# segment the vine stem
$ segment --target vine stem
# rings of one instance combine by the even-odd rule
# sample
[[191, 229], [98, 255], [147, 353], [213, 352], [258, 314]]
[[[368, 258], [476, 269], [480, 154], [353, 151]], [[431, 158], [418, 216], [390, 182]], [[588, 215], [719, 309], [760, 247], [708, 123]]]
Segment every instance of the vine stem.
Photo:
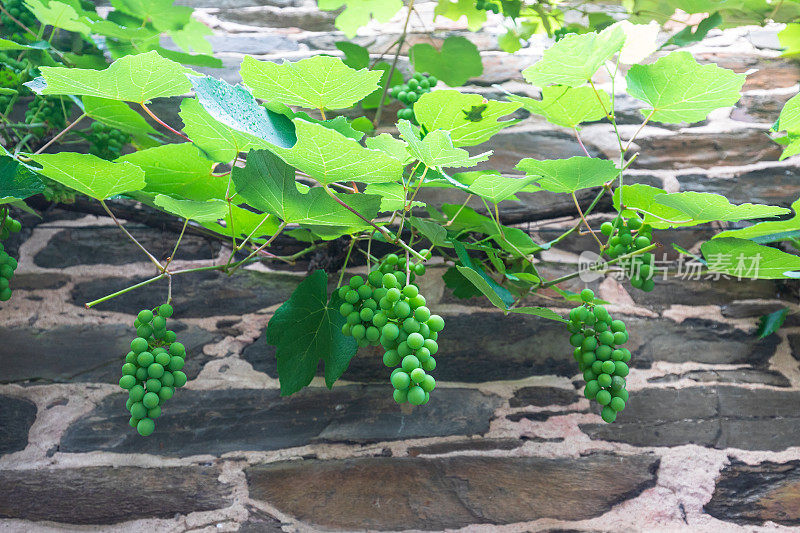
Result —
[[112, 219], [115, 223], [131, 241], [135, 243], [137, 247], [139, 247], [161, 272], [164, 273], [165, 269], [157, 259], [131, 234], [127, 230], [116, 217], [108, 207], [104, 200], [99, 201], [106, 212]]
[[587, 157], [591, 157], [581, 138], [579, 131], [577, 127], [574, 127], [573, 129], [575, 133], [577, 141], [580, 147]]
[[271, 244], [283, 230], [288, 224], [282, 221], [275, 233], [263, 244], [254, 250], [242, 261], [234, 265], [232, 269], [228, 271], [228, 274], [231, 275], [239, 268], [243, 265], [243, 261], [246, 261], [252, 258]]
[[387, 78], [387, 82], [383, 89], [373, 124], [376, 129], [379, 126], [385, 101], [389, 88], [389, 84], [397, 67], [398, 60], [407, 36], [407, 30], [413, 10], [415, 0], [410, 0], [408, 7], [408, 12], [404, 23], [403, 30], [400, 37], [397, 41], [397, 51], [394, 56], [392, 64]]
[[68, 132], [75, 126], [84, 118], [87, 116], [85, 112], [77, 118], [43, 146], [37, 150], [34, 154], [35, 155], [42, 153], [42, 152]]
[[[584, 213], [584, 216], [588, 216], [592, 211], [605, 193], [610, 190], [610, 184], [605, 184], [601, 190], [591, 203]], [[583, 222], [583, 220], [580, 220], [564, 233], [549, 242], [550, 246], [551, 246], [560, 242], [575, 231], [578, 230]]]
[[343, 279], [351, 253], [354, 247], [356, 240], [354, 237], [351, 237], [351, 241], [347, 251], [343, 266], [340, 273], [337, 285], [337, 290], [341, 286]]
[[[656, 242], [646, 247], [608, 261], [605, 264], [606, 266], [615, 264], [634, 257], [648, 252], [659, 246]], [[573, 279], [581, 275], [582, 271], [577, 271], [541, 284], [539, 288], [546, 288], [568, 280]]]
[[186, 229], [188, 225], [189, 219], [187, 218], [184, 223], [178, 238], [172, 252], [165, 262], [164, 268], [165, 272], [173, 260], [180, 245]]
[[164, 122], [158, 117], [142, 102], [140, 105], [146, 113], [158, 123], [166, 129], [189, 142], [192, 140], [182, 133], [176, 130]]
[[159, 280], [167, 277], [167, 273], [162, 273], [154, 277], [131, 286], [93, 301], [86, 303], [85, 308], [89, 309], [94, 306], [131, 291], [142, 287]]
[[583, 211], [582, 211], [574, 191], [571, 194], [571, 195], [577, 210], [580, 218], [587, 228], [591, 234], [597, 242], [601, 249], [603, 248], [603, 244], [597, 236], [589, 223], [585, 217]]

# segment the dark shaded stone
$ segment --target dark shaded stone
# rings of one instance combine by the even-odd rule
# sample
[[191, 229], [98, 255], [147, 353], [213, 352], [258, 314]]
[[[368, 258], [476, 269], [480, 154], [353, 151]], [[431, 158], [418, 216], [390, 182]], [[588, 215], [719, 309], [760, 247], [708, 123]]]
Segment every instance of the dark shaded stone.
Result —
[[241, 533], [282, 533], [281, 521], [265, 512], [251, 505], [246, 506], [249, 512], [248, 520], [241, 524], [238, 530]]
[[421, 455], [437, 455], [465, 451], [477, 451], [508, 450], [515, 449], [523, 445], [525, 441], [520, 439], [510, 438], [497, 438], [493, 439], [467, 439], [451, 442], [445, 442], [422, 446], [408, 447], [408, 456], [415, 457]]
[[786, 102], [793, 95], [789, 94], [778, 94], [772, 93], [767, 95], [761, 94], [743, 94], [731, 113], [731, 119], [739, 121], [761, 123], [773, 123], [778, 117]]
[[0, 400], [0, 455], [22, 450], [28, 445], [28, 433], [36, 418], [37, 408], [34, 403], [26, 399], [1, 395]]
[[[121, 376], [120, 371], [125, 356], [130, 350], [130, 342], [136, 335], [132, 326], [106, 324], [98, 325], [60, 326], [45, 330], [33, 328], [0, 328], [0, 363], [3, 369], [1, 382], [24, 381], [69, 382], [117, 382]], [[210, 357], [202, 353], [202, 347], [213, 339], [212, 334], [195, 326], [187, 327], [179, 322], [169, 321], [168, 327], [176, 331], [179, 340], [187, 349], [188, 356], [183, 370], [191, 380], [195, 378]]]
[[635, 446], [674, 446], [694, 444], [721, 449], [730, 448], [777, 451], [800, 445], [800, 415], [796, 408], [800, 392], [763, 389], [749, 389], [727, 386], [676, 389], [646, 389], [633, 392], [628, 405], [613, 424], [581, 424], [581, 429], [594, 439], [628, 443]]
[[[287, 300], [301, 280], [296, 276], [245, 271], [240, 271], [231, 277], [219, 272], [200, 272], [173, 278], [173, 293], [181, 296], [174, 301], [175, 316], [191, 318], [227, 315], [240, 315], [253, 312]], [[166, 289], [166, 279], [145, 286], [98, 305], [97, 309], [128, 313], [151, 306], [153, 302], [161, 300]], [[103, 278], [76, 284], [71, 294], [74, 304], [81, 305], [145, 279]]]
[[793, 358], [800, 361], [800, 335], [796, 334], [788, 335], [788, 339], [790, 348], [790, 352]]
[[499, 397], [466, 389], [444, 388], [432, 394], [430, 403], [408, 415], [393, 401], [389, 384], [382, 386], [360, 387], [356, 386], [338, 387], [330, 391], [318, 388], [306, 389], [289, 397], [280, 397], [278, 390], [228, 390], [206, 391], [179, 390], [166, 406], [153, 434], [144, 441], [126, 426], [128, 418], [124, 405], [126, 396], [121, 394], [109, 396], [92, 412], [72, 425], [61, 439], [61, 452], [81, 452], [93, 450], [178, 456], [201, 454], [218, 455], [232, 451], [271, 450], [301, 446], [316, 442], [364, 442], [453, 435], [484, 434], [488, 429], [493, 412], [502, 402]]
[[540, 407], [544, 407], [552, 405], [569, 405], [578, 401], [580, 397], [574, 390], [552, 387], [524, 387], [516, 391], [513, 397], [509, 401], [511, 407], [535, 406]]
[[756, 465], [749, 465], [739, 461], [734, 461], [721, 471], [712, 499], [704, 506], [705, 512], [718, 519], [743, 524], [762, 524], [766, 522], [773, 522], [786, 526], [800, 526], [800, 461], [792, 461], [785, 463], [764, 462]]
[[728, 305], [723, 305], [721, 311], [724, 316], [730, 318], [743, 318], [760, 317], [785, 308], [785, 304], [777, 302], [756, 302], [734, 302]]
[[756, 70], [747, 76], [743, 89], [744, 92], [756, 89], [773, 89], [781, 87], [791, 87], [795, 85], [800, 77], [800, 65], [786, 58], [768, 58], [760, 56], [737, 53], [709, 53], [695, 54], [696, 59], [702, 63], [714, 63], [721, 67], [731, 69], [738, 73], [743, 73], [752, 69]]
[[56, 469], [38, 469], [34, 472], [26, 470], [0, 470], [0, 482], [5, 489], [0, 504], [0, 517], [39, 521], [43, 520], [73, 524], [109, 524], [145, 518], [171, 518], [177, 514], [183, 515], [198, 511], [205, 511], [227, 507], [232, 503], [231, 488], [217, 481], [221, 470], [208, 466], [183, 466], [154, 468], [122, 467], [91, 467]]
[[735, 384], [742, 383], [756, 383], [779, 387], [787, 387], [791, 386], [790, 381], [782, 374], [776, 371], [771, 370], [751, 369], [738, 369], [734, 370], [696, 370], [687, 372], [683, 374], [670, 374], [663, 376], [648, 379], [650, 383], [668, 383], [677, 381], [681, 379], [688, 379], [699, 382], [722, 382]]
[[[659, 460], [649, 455], [627, 456], [595, 455], [576, 459], [548, 459], [533, 457], [362, 458], [345, 460], [290, 462], [259, 465], [246, 469], [250, 497], [268, 502], [279, 510], [301, 521], [321, 528], [390, 530], [407, 529], [440, 530], [480, 524], [506, 524], [548, 518], [567, 520], [583, 520], [604, 514], [615, 504], [637, 495], [654, 484]], [[400, 490], [396, 487], [414, 487], [414, 491]], [[531, 483], [532, 479], [547, 480], [547, 483]]]
[[663, 274], [659, 274], [659, 278], [655, 280], [655, 289], [649, 293], [643, 291], [632, 289], [628, 291], [635, 302], [652, 309], [663, 309], [675, 304], [682, 305], [724, 305], [737, 300], [764, 299], [774, 299], [780, 295], [778, 285], [774, 280], [745, 280], [727, 279], [721, 278], [717, 280], [705, 279], [682, 279], [671, 274], [667, 279], [663, 279]]
[[[146, 257], [117, 227], [101, 226], [82, 226], [80, 227], [63, 229], [52, 237], [46, 246], [34, 256], [34, 263], [43, 268], [62, 268], [84, 264], [88, 265], [101, 264], [123, 265], [131, 263], [147, 261]], [[170, 232], [164, 232], [145, 226], [126, 225], [126, 227], [136, 239], [158, 259], [165, 259], [172, 251], [178, 236]], [[219, 241], [210, 240], [194, 235], [184, 235], [176, 257], [182, 259], [192, 260], [211, 259], [218, 254], [220, 247]]]
[[518, 422], [522, 420], [529, 420], [539, 422], [545, 421], [554, 416], [562, 416], [578, 412], [589, 412], [587, 411], [577, 411], [572, 410], [568, 411], [549, 411], [527, 412], [513, 413], [506, 416], [506, 419], [513, 422]]
[[[527, 157], [537, 159], [554, 159], [585, 155], [573, 136], [564, 133], [551, 130], [527, 130], [519, 128], [507, 128], [498, 133], [485, 143], [471, 150], [476, 154], [491, 150], [495, 151], [489, 161], [478, 165], [475, 169], [496, 169], [503, 173], [520, 173], [514, 169], [520, 160]], [[600, 150], [590, 144], [585, 144], [591, 156], [602, 156]], [[522, 195], [525, 196], [537, 196], [544, 193], [536, 193], [536, 195]], [[556, 198], [556, 194], [546, 196]]]
[[[677, 176], [682, 192], [687, 190], [719, 194], [723, 195], [733, 203], [737, 204], [749, 202], [783, 206], [788, 207], [800, 196], [800, 167], [777, 167], [757, 169], [745, 172], [735, 173], [732, 177], [720, 178], [715, 178], [702, 174], [690, 174]], [[748, 143], [748, 139], [740, 139], [741, 144]], [[768, 139], [767, 135], [759, 134]]]
[[69, 281], [70, 277], [66, 275], [57, 273], [46, 273], [42, 274], [34, 273], [21, 273], [14, 275], [11, 283], [14, 290], [39, 290], [58, 289], [66, 285]]

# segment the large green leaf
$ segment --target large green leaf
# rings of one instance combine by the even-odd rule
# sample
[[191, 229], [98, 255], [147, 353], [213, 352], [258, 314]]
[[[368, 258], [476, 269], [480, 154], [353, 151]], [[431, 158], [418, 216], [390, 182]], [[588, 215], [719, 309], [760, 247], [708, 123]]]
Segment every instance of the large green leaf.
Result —
[[99, 70], [44, 66], [40, 69], [47, 85], [38, 92], [45, 95], [84, 95], [144, 104], [155, 98], [181, 95], [190, 91], [192, 87], [185, 75], [193, 71], [173, 61], [164, 58], [154, 51], [142, 54], [126, 56], [116, 61], [104, 70]]
[[716, 109], [733, 105], [740, 99], [740, 91], [747, 76], [712, 64], [700, 65], [689, 52], [682, 51], [672, 53], [649, 65], [633, 65], [626, 76], [628, 94], [651, 105], [651, 109], [642, 110], [643, 114], [650, 116], [653, 121], [665, 123], [697, 122], [705, 119], [710, 112]]
[[796, 238], [800, 236], [800, 198], [791, 205], [795, 213], [793, 217], [785, 220], [761, 222], [749, 227], [736, 230], [732, 230], [724, 231], [716, 235], [715, 238], [733, 237], [743, 239], [749, 239], [760, 243], [764, 238], [775, 237], [777, 241], [784, 235], [790, 235]]
[[788, 209], [782, 207], [759, 204], [746, 203], [738, 205], [731, 204], [729, 200], [723, 196], [711, 193], [688, 191], [684, 192], [657, 195], [654, 199], [659, 204], [679, 210], [697, 221], [735, 221], [759, 218], [767, 218], [789, 213]]
[[184, 132], [191, 138], [193, 143], [207, 154], [212, 159], [219, 162], [229, 163], [241, 152], [245, 152], [254, 147], [265, 144], [252, 136], [236, 130], [220, 122], [210, 115], [197, 99], [183, 99], [180, 110], [180, 117], [184, 124]]
[[771, 247], [757, 244], [749, 240], [730, 238], [716, 238], [701, 244], [701, 250], [706, 260], [709, 271], [721, 273], [743, 279], [774, 279], [797, 278], [800, 273], [800, 256], [790, 254]]
[[618, 175], [619, 171], [613, 162], [609, 160], [580, 156], [576, 156], [567, 159], [539, 160], [528, 158], [521, 160], [516, 168], [526, 173], [527, 176], [536, 178], [534, 185], [544, 190], [559, 193], [571, 193], [581, 189], [601, 186], [612, 180]]
[[[619, 211], [620, 199], [622, 195], [622, 203], [625, 208], [639, 209], [646, 212], [643, 216], [644, 222], [659, 230], [672, 227], [689, 226], [700, 224], [706, 221], [696, 221], [681, 211], [656, 202], [655, 198], [665, 194], [665, 190], [643, 184], [624, 185], [613, 192], [613, 204]], [[635, 211], [628, 211], [631, 215]]]
[[507, 289], [501, 286], [496, 282], [479, 266], [473, 264], [463, 244], [459, 241], [453, 239], [452, 244], [462, 265], [457, 265], [458, 271], [471, 282], [490, 300], [493, 305], [505, 310], [514, 303], [514, 297]]
[[340, 58], [320, 55], [293, 62], [276, 63], [267, 61], [259, 61], [249, 56], [245, 56], [240, 71], [243, 80], [252, 90], [254, 96], [273, 102], [317, 109], [344, 109], [350, 107], [377, 89], [383, 71], [356, 70], [345, 65]]
[[335, 26], [349, 38], [353, 38], [359, 28], [368, 24], [372, 17], [379, 22], [388, 22], [403, 6], [402, 0], [318, 0], [319, 9], [328, 11], [337, 10], [344, 6], [346, 8], [335, 18]]
[[22, 44], [17, 42], [2, 38], [0, 38], [0, 51], [5, 50], [14, 50], [37, 49], [42, 49], [42, 50], [50, 48], [50, 44], [45, 41], [40, 41], [35, 43], [27, 44]]
[[[366, 194], [381, 196], [381, 211], [391, 211], [403, 209], [406, 204], [406, 191], [402, 185], [398, 183], [378, 183], [368, 185], [365, 190]], [[416, 200], [410, 203], [411, 207], [420, 207], [425, 206], [425, 203]]]
[[[391, 65], [384, 60], [374, 65], [372, 71], [382, 71], [378, 89], [363, 98], [360, 105], [365, 109], [373, 109], [378, 107], [380, 103], [386, 86], [392, 87], [403, 83], [403, 76], [399, 69], [396, 69], [392, 72]], [[384, 105], [390, 104], [390, 98], [387, 91], [387, 95], [384, 99]], [[389, 78], [390, 71], [392, 73], [391, 80]]]
[[327, 291], [328, 275], [323, 270], [316, 270], [299, 285], [288, 301], [275, 312], [268, 324], [266, 334], [267, 343], [276, 347], [277, 369], [283, 396], [291, 395], [309, 384], [314, 377], [320, 360], [325, 364], [324, 372], [326, 385], [331, 388], [347, 368], [358, 347], [354, 338], [342, 334], [341, 329], [345, 321], [338, 310], [338, 296], [336, 291], [329, 302]]
[[213, 54], [213, 48], [210, 42], [206, 38], [213, 35], [213, 31], [204, 24], [195, 19], [191, 19], [188, 24], [184, 25], [180, 30], [174, 30], [169, 32], [169, 34], [175, 44], [187, 52], [193, 52], [201, 54]]
[[214, 177], [211, 173], [215, 163], [204, 156], [197, 147], [190, 143], [180, 143], [155, 147], [125, 155], [116, 160], [132, 163], [144, 170], [146, 182], [145, 191], [201, 201], [215, 199], [225, 199], [228, 183], [228, 177]]
[[[499, 120], [505, 116], [511, 114], [519, 108], [520, 104], [484, 99], [481, 95], [461, 93], [455, 90], [437, 90], [423, 95], [414, 105], [415, 119], [430, 132], [439, 129], [448, 130], [454, 146], [459, 147], [476, 145], [485, 142], [502, 129], [515, 124], [520, 120]], [[480, 119], [474, 120], [475, 109], [480, 110]]]
[[542, 98], [538, 100], [532, 98], [514, 95], [506, 96], [509, 100], [520, 103], [524, 108], [532, 113], [543, 116], [548, 122], [560, 126], [574, 128], [585, 122], [590, 122], [600, 120], [606, 117], [606, 112], [611, 110], [611, 99], [605, 91], [599, 90], [596, 95], [592, 87], [586, 86], [573, 88], [566, 86], [555, 85], [542, 88]]
[[[239, 197], [243, 199], [251, 206], [264, 212], [273, 214], [287, 223], [355, 228], [361, 228], [367, 226], [366, 222], [331, 198], [322, 187], [314, 187], [304, 194], [299, 191], [295, 179], [295, 170], [276, 155], [266, 150], [252, 150], [248, 156], [246, 166], [234, 168], [232, 175]], [[348, 194], [340, 196], [347, 204], [368, 219], [374, 218], [380, 210], [381, 197], [362, 194]]]
[[254, 97], [244, 88], [238, 85], [233, 86], [223, 81], [208, 77], [189, 76], [198, 99], [209, 115], [221, 123], [233, 129], [255, 137], [275, 146], [286, 148], [293, 146], [297, 139], [293, 125], [289, 119], [285, 116], [266, 109], [258, 104]]
[[181, 29], [184, 26], [189, 23], [193, 11], [191, 7], [186, 6], [174, 5], [174, 0], [112, 0], [112, 5], [118, 10], [133, 16], [143, 21], [152, 23], [155, 28], [162, 32]]
[[[793, 155], [800, 153], [800, 93], [787, 101], [782, 110], [775, 126], [775, 131], [787, 131], [786, 141], [787, 141], [784, 151], [780, 158], [782, 160]], [[797, 24], [798, 28], [800, 28], [800, 24]]]
[[141, 190], [145, 185], [145, 174], [143, 170], [135, 165], [128, 162], [111, 162], [89, 154], [82, 154], [71, 152], [63, 152], [55, 154], [39, 154], [30, 156], [36, 163], [42, 166], [40, 173], [53, 180], [99, 201], [121, 193]]
[[491, 152], [487, 152], [473, 157], [466, 150], [459, 148], [454, 148], [453, 143], [446, 131], [442, 130], [434, 130], [421, 139], [408, 120], [400, 120], [397, 126], [401, 136], [408, 144], [407, 148], [412, 157], [420, 161], [429, 168], [453, 167], [461, 168], [474, 166], [480, 162], [487, 160]]
[[434, 12], [435, 16], [442, 16], [457, 22], [463, 15], [467, 20], [469, 31], [476, 31], [480, 29], [487, 20], [487, 11], [482, 9], [477, 9], [476, 4], [474, 0], [439, 0]]
[[65, 3], [55, 0], [51, 0], [46, 4], [39, 0], [26, 0], [25, 5], [36, 17], [41, 24], [48, 25], [70, 31], [87, 35], [90, 29], [85, 20], [81, 18], [73, 7]]
[[758, 338], [762, 339], [776, 332], [783, 324], [787, 316], [790, 309], [787, 307], [781, 309], [760, 317], [759, 321], [759, 325], [756, 333]]
[[39, 193], [44, 190], [44, 184], [35, 173], [28, 169], [17, 161], [8, 156], [4, 155], [0, 157], [0, 205], [17, 201], [22, 200]]
[[427, 43], [418, 43], [411, 47], [409, 55], [414, 67], [417, 72], [426, 72], [437, 77], [451, 87], [463, 86], [470, 78], [480, 76], [483, 72], [483, 66], [479, 50], [476, 45], [466, 38], [461, 36], [448, 36], [439, 50]]
[[322, 184], [328, 184], [339, 181], [356, 181], [366, 183], [379, 183], [397, 181], [402, 177], [403, 163], [381, 151], [365, 148], [356, 141], [322, 125], [295, 118], [293, 122], [296, 128], [297, 144], [290, 149], [272, 147], [274, 151], [288, 163], [305, 172]]
[[574, 34], [566, 36], [544, 52], [543, 57], [533, 65], [522, 72], [527, 82], [540, 87], [557, 84], [575, 87], [582, 85], [592, 78], [599, 68], [616, 53], [620, 51], [625, 41], [625, 34], [621, 26], [613, 26], [599, 33]]
[[194, 220], [200, 222], [213, 222], [218, 220], [224, 218], [228, 211], [226, 202], [222, 200], [212, 200], [200, 201], [176, 199], [166, 195], [158, 194], [153, 201], [155, 205], [176, 216], [189, 220]]
[[200, 222], [202, 226], [226, 237], [246, 237], [251, 236], [251, 241], [256, 242], [261, 240], [260, 236], [265, 236], [274, 235], [279, 228], [280, 222], [275, 216], [268, 214], [256, 213], [248, 209], [243, 208], [236, 205], [231, 205], [228, 211], [223, 217], [224, 225], [216, 221]]
[[109, 126], [130, 134], [135, 136], [150, 135], [160, 135], [141, 115], [129, 107], [127, 103], [121, 101], [90, 96], [85, 96], [81, 99], [84, 105], [84, 112], [91, 118]]
[[509, 199], [522, 190], [536, 178], [530, 177], [524, 178], [508, 177], [497, 174], [484, 173], [478, 176], [469, 187], [471, 192], [493, 203], [498, 203], [504, 200]]

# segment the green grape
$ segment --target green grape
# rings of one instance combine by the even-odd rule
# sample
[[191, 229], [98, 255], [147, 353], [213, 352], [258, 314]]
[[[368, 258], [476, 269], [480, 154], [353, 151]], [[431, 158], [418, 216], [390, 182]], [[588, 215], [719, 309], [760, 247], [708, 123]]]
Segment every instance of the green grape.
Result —
[[141, 311], [140, 311], [137, 317], [140, 323], [143, 324], [151, 322], [154, 318], [153, 313], [149, 310], [143, 310]]
[[431, 355], [435, 355], [438, 351], [438, 344], [435, 340], [428, 338], [426, 338], [424, 342], [424, 347], [428, 349], [428, 350]]
[[371, 326], [367, 328], [365, 337], [368, 341], [372, 343], [376, 343], [380, 337], [380, 331], [375, 326]]
[[126, 362], [122, 367], [122, 374], [125, 375], [131, 375], [131, 376], [135, 375], [137, 369], [136, 365], [128, 362]]
[[629, 398], [629, 394], [627, 390], [625, 389], [620, 389], [619, 391], [615, 391], [613, 394], [614, 397], [618, 397], [622, 399], [627, 403]]
[[154, 350], [155, 358], [155, 363], [156, 363], [166, 368], [170, 363], [171, 357], [168, 353], [162, 351], [157, 353]]
[[419, 385], [427, 394], [433, 391], [436, 385], [436, 382], [432, 375], [426, 374], [422, 380]]
[[174, 384], [174, 379], [173, 375], [170, 371], [166, 371], [160, 379], [162, 385], [162, 389], [172, 387]]
[[597, 380], [600, 386], [605, 388], [611, 386], [612, 382], [612, 378], [609, 374], [603, 373], [602, 373], [598, 375]]
[[137, 362], [140, 367], [146, 368], [153, 363], [155, 359], [151, 352], [141, 352], [137, 357]]
[[139, 326], [136, 330], [138, 336], [142, 338], [149, 338], [153, 333], [153, 329], [150, 325], [144, 324]]
[[587, 303], [593, 302], [594, 298], [594, 292], [590, 289], [586, 288], [588, 289], [583, 289], [580, 294], [581, 300]]
[[358, 275], [355, 275], [351, 277], [349, 281], [349, 285], [352, 289], [356, 289], [364, 284], [364, 280], [362, 276]]
[[[410, 375], [411, 378], [414, 383], [418, 384], [422, 382], [426, 375], [425, 371], [422, 368], [418, 367], [411, 370]], [[413, 355], [408, 357], [414, 357]]]
[[605, 361], [611, 358], [613, 352], [611, 347], [605, 344], [597, 347], [595, 351], [596, 356], [598, 360]]
[[629, 368], [625, 362], [619, 361], [614, 362], [615, 367], [614, 374], [623, 378], [627, 376], [629, 372]]
[[130, 410], [131, 415], [135, 418], [140, 419], [145, 417], [147, 413], [147, 409], [142, 402], [135, 402], [131, 405]]
[[183, 344], [179, 342], [172, 342], [169, 347], [169, 351], [170, 355], [183, 357], [185, 354], [185, 348]]
[[403, 370], [409, 373], [415, 369], [420, 368], [421, 364], [418, 358], [414, 355], [408, 355], [403, 358], [401, 364]]
[[164, 373], [164, 367], [155, 362], [147, 367], [148, 375], [152, 378], [160, 378]]
[[360, 321], [365, 322], [371, 322], [374, 316], [374, 311], [368, 308], [362, 308], [359, 314]]
[[153, 433], [155, 428], [155, 424], [153, 420], [149, 418], [142, 418], [137, 425], [137, 429], [138, 433], [142, 436], [148, 436]]
[[383, 361], [384, 365], [391, 368], [396, 366], [401, 363], [402, 359], [397, 350], [387, 350], [383, 356]]
[[357, 291], [355, 290], [349, 290], [346, 294], [345, 298], [346, 302], [355, 305], [360, 300], [359, 295]]
[[420, 329], [420, 323], [412, 317], [404, 319], [402, 327], [405, 332], [409, 334], [414, 333], [418, 333]]
[[422, 363], [422, 368], [427, 372], [432, 372], [436, 367], [436, 360], [432, 357], [426, 361]]
[[143, 399], [145, 392], [144, 388], [140, 385], [136, 385], [129, 390], [129, 399], [135, 402], [139, 402]]
[[426, 397], [425, 392], [420, 386], [414, 386], [409, 389], [408, 394], [408, 402], [414, 405], [422, 405], [425, 401]]
[[375, 271], [370, 272], [367, 278], [368, 283], [374, 288], [378, 288], [382, 287], [383, 281], [382, 283], [383, 276], [380, 271], [375, 270]]
[[159, 398], [162, 402], [168, 400], [172, 397], [174, 393], [174, 389], [169, 386], [162, 386], [158, 393]]
[[397, 317], [403, 319], [407, 317], [411, 314], [411, 306], [407, 302], [403, 301], [399, 301], [393, 306], [393, 310]]
[[146, 380], [148, 377], [147, 371], [146, 367], [141, 367], [137, 369], [135, 376], [137, 380], [142, 382]]
[[411, 382], [411, 379], [408, 373], [402, 371], [392, 375], [390, 379], [392, 385], [396, 389], [404, 390], [408, 388]]
[[431, 354], [429, 350], [423, 346], [423, 347], [415, 351], [414, 355], [422, 362], [426, 360], [431, 357]]
[[612, 361], [606, 361], [602, 363], [601, 367], [601, 371], [605, 374], [610, 374], [614, 373], [615, 369], [615, 363]]
[[160, 380], [155, 378], [150, 378], [145, 381], [145, 386], [148, 392], [156, 393], [160, 390], [162, 386]]
[[625, 388], [626, 382], [624, 378], [618, 375], [614, 375], [612, 378], [611, 388], [614, 393]]
[[445, 323], [442, 317], [433, 313], [427, 322], [427, 324], [430, 328], [432, 332], [437, 333], [444, 329]]
[[615, 410], [611, 406], [605, 405], [601, 412], [601, 416], [604, 421], [608, 423], [613, 423], [615, 420], [617, 415]]
[[408, 337], [407, 342], [409, 346], [412, 350], [416, 350], [423, 347], [425, 339], [418, 333], [411, 333]]
[[352, 326], [351, 329], [351, 334], [356, 340], [363, 339], [366, 335], [366, 329], [363, 325], [359, 323]]
[[612, 399], [611, 393], [606, 390], [600, 390], [596, 395], [595, 400], [601, 405], [608, 405]]
[[161, 407], [158, 405], [153, 408], [149, 409], [148, 408], [147, 417], [153, 419], [158, 418], [161, 414]]
[[396, 403], [402, 404], [407, 402], [408, 391], [405, 389], [395, 389], [393, 392], [393, 398]]
[[173, 373], [174, 379], [174, 383], [175, 387], [181, 387], [185, 385], [187, 381], [187, 378], [185, 374], [181, 371], [176, 371], [174, 372]]
[[431, 315], [430, 310], [424, 306], [420, 306], [415, 309], [414, 314], [415, 319], [420, 322], [425, 322], [430, 319]]
[[148, 348], [148, 343], [146, 339], [142, 338], [135, 338], [131, 343], [131, 349], [134, 353], [138, 354], [147, 350]]
[[119, 383], [120, 387], [127, 390], [131, 389], [132, 387], [136, 385], [136, 378], [132, 375], [125, 375], [120, 378]]
[[359, 286], [357, 290], [358, 295], [361, 300], [367, 300], [372, 296], [373, 292], [372, 288], [368, 284], [364, 284]]
[[586, 398], [590, 400], [595, 399], [596, 395], [601, 389], [599, 384], [596, 380], [592, 380], [587, 382], [584, 390], [584, 394]]
[[402, 292], [403, 296], [404, 296], [410, 299], [415, 297], [418, 296], [419, 292], [418, 288], [414, 285], [408, 285], [403, 288]]

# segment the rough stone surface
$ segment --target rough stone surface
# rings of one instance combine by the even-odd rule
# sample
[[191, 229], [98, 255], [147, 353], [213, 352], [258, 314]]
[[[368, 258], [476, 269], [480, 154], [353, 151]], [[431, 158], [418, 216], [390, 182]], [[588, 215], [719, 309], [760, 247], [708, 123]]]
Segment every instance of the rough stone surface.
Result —
[[[319, 462], [315, 461], [281, 463], [255, 466], [246, 470], [251, 497], [270, 502], [283, 511], [319, 527], [344, 529], [413, 529], [436, 530], [461, 527], [471, 524], [503, 524], [547, 518], [578, 520], [599, 516], [618, 502], [654, 485], [658, 459], [647, 455], [622, 456], [596, 455], [575, 460], [527, 457], [507, 458], [458, 457], [437, 459], [405, 458], [382, 459], [370, 458]], [[365, 494], [361, 488], [367, 482], [373, 489]], [[546, 479], [548, 483], [530, 483], [531, 479]], [[399, 491], [396, 487], [412, 487], [416, 489]], [[552, 504], [555, 499], [564, 504], [557, 507]], [[326, 506], [317, 505], [318, 501], [326, 501]], [[377, 511], [391, 508], [389, 513]], [[372, 484], [378, 478], [382, 483]], [[603, 491], [594, 490], [602, 485]]]
[[710, 515], [722, 520], [744, 524], [763, 525], [766, 521], [788, 526], [800, 526], [800, 461], [790, 461], [786, 463], [765, 462], [757, 465], [749, 465], [738, 461], [734, 461], [721, 472], [712, 498], [703, 509]]
[[669, 374], [648, 380], [653, 383], [669, 383], [683, 379], [687, 379], [698, 382], [748, 383], [755, 383], [779, 387], [789, 387], [791, 384], [787, 377], [776, 371], [749, 369], [739, 369], [735, 370], [696, 370], [687, 372], [683, 374]]
[[36, 404], [24, 399], [0, 395], [0, 455], [15, 452], [24, 449], [28, 443], [28, 433], [35, 420], [37, 412]]
[[4, 496], [0, 501], [0, 517], [77, 524], [110, 524], [150, 517], [165, 518], [197, 511], [206, 511], [229, 506], [232, 500], [230, 488], [218, 480], [220, 473], [219, 468], [207, 466], [193, 466], [150, 468], [124, 467], [93, 467], [38, 470], [35, 475], [23, 470], [0, 470], [0, 482], [4, 488]]
[[272, 450], [302, 446], [317, 442], [366, 442], [450, 435], [483, 434], [488, 430], [493, 411], [501, 403], [497, 397], [466, 389], [438, 389], [424, 408], [408, 414], [399, 410], [385, 387], [338, 387], [330, 391], [323, 389], [307, 389], [287, 398], [280, 397], [277, 390], [240, 390], [202, 391], [178, 390], [157, 421], [158, 430], [144, 442], [135, 432], [124, 427], [130, 415], [124, 410], [125, 394], [116, 394], [109, 397], [94, 411], [70, 427], [62, 440], [60, 450], [67, 452], [102, 450], [123, 453], [146, 453], [183, 456], [198, 454], [221, 454], [238, 450]]
[[514, 396], [509, 402], [511, 407], [517, 407], [530, 406], [543, 407], [551, 405], [568, 405], [574, 403], [580, 399], [580, 396], [573, 390], [551, 387], [525, 387], [517, 390]]
[[524, 444], [523, 440], [507, 438], [505, 439], [466, 439], [458, 441], [451, 441], [425, 446], [421, 446], [409, 447], [408, 452], [409, 456], [446, 454], [455, 452], [476, 451], [509, 450], [518, 448]]

